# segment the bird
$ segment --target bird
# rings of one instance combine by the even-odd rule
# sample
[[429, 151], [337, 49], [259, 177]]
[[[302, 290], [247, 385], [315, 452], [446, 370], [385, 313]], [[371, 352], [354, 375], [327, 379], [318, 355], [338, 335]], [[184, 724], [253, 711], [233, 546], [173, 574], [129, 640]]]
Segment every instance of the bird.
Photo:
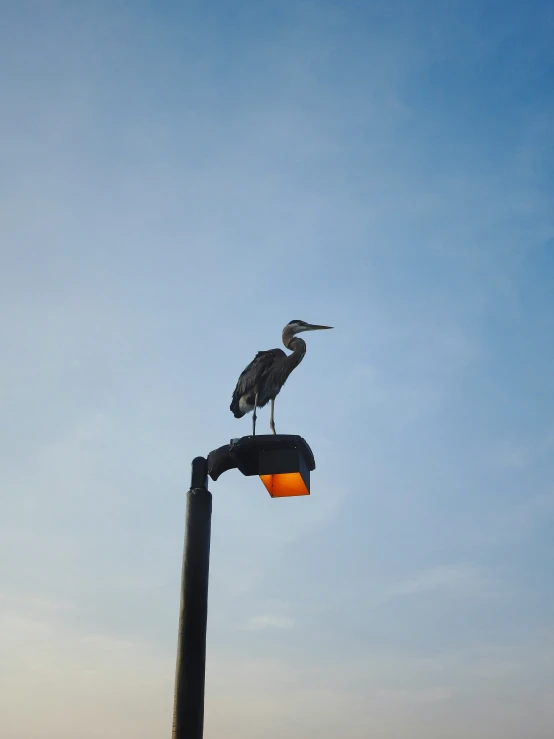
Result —
[[274, 401], [291, 373], [302, 361], [306, 352], [306, 343], [296, 335], [302, 332], [333, 329], [329, 326], [309, 324], [301, 320], [292, 320], [283, 328], [282, 339], [284, 345], [287, 349], [292, 350], [292, 354], [287, 354], [279, 348], [258, 352], [253, 360], [240, 375], [232, 397], [230, 408], [236, 418], [240, 418], [253, 410], [253, 436], [256, 432], [257, 408], [263, 407], [271, 400], [270, 425], [271, 431], [276, 434], [274, 418]]

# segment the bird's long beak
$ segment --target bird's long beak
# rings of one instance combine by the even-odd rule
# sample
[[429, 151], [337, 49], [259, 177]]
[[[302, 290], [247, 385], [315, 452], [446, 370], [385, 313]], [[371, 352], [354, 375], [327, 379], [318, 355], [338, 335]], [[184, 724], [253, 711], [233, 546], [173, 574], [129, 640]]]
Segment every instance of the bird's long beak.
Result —
[[308, 331], [315, 330], [332, 329], [333, 327], [322, 325], [317, 325], [307, 324], [309, 325], [305, 326], [303, 330]]

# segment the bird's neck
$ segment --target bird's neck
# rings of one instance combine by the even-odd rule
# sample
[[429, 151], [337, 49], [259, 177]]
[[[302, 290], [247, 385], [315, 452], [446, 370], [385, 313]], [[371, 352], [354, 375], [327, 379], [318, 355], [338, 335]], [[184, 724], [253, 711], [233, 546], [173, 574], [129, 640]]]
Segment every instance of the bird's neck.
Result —
[[285, 347], [288, 348], [293, 349], [293, 347], [289, 347], [289, 343], [294, 339], [293, 328], [288, 326], [283, 330], [282, 337], [282, 341]]
[[306, 343], [301, 339], [297, 337], [291, 337], [285, 345], [289, 349], [293, 351], [287, 358], [287, 363], [291, 368], [291, 370], [301, 362], [306, 352]]

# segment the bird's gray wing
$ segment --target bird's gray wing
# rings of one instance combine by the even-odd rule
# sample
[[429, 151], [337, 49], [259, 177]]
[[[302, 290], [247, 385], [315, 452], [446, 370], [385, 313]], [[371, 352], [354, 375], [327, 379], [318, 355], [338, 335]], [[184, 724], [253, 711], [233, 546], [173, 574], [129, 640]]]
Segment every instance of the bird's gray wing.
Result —
[[232, 399], [230, 409], [235, 415], [239, 408], [239, 404], [240, 398], [253, 389], [261, 380], [274, 363], [278, 356], [286, 356], [284, 352], [280, 349], [272, 349], [274, 350], [259, 351], [253, 360], [243, 371], [239, 377]]

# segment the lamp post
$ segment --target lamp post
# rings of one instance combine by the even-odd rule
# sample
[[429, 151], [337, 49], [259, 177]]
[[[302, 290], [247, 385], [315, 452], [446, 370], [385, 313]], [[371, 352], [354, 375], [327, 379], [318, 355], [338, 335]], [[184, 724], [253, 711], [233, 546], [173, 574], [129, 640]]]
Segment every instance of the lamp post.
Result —
[[209, 566], [212, 497], [207, 488], [207, 460], [198, 456], [192, 462], [191, 487], [187, 494], [187, 502], [181, 588], [173, 721], [173, 739], [200, 739], [203, 734], [205, 664]]
[[203, 731], [206, 641], [212, 497], [207, 488], [208, 474], [214, 481], [226, 471], [237, 467], [245, 476], [259, 475], [271, 497], [286, 497], [310, 494], [310, 471], [315, 470], [315, 461], [310, 448], [302, 437], [294, 435], [261, 435], [232, 440], [229, 444], [210, 452], [207, 458], [197, 457], [192, 461], [191, 486], [187, 494], [187, 501], [176, 668], [172, 739], [202, 739]]

